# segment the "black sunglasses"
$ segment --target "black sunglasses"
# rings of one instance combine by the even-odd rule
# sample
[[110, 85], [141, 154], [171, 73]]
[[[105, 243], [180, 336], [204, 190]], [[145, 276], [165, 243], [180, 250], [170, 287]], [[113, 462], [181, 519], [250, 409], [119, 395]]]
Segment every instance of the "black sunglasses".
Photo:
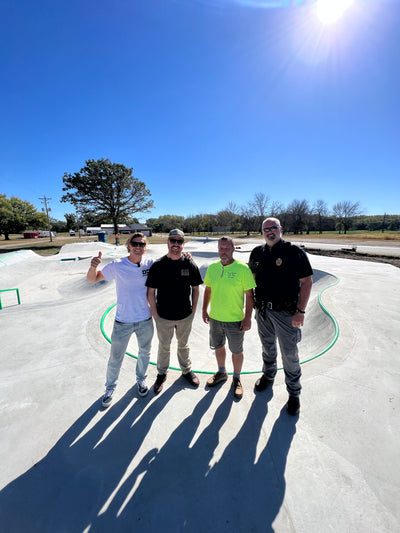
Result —
[[268, 227], [264, 227], [263, 229], [263, 232], [274, 231], [276, 231], [280, 228], [277, 226], [272, 226]]
[[139, 247], [144, 248], [146, 245], [146, 243], [142, 242], [137, 242], [135, 241], [130, 243], [132, 247]]
[[171, 244], [175, 244], [182, 245], [184, 241], [180, 239], [178, 239], [170, 238], [169, 241]]

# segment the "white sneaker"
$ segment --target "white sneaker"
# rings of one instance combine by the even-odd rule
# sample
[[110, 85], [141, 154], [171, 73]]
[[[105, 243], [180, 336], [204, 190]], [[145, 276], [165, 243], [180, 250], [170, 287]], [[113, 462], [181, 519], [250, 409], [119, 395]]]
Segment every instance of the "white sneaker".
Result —
[[146, 381], [145, 379], [141, 380], [137, 380], [138, 390], [139, 395], [142, 396], [142, 397], [147, 395], [149, 390], [147, 386]]
[[105, 393], [102, 400], [102, 406], [106, 408], [107, 407], [112, 403], [113, 398], [112, 398], [114, 390], [115, 389], [106, 389]]

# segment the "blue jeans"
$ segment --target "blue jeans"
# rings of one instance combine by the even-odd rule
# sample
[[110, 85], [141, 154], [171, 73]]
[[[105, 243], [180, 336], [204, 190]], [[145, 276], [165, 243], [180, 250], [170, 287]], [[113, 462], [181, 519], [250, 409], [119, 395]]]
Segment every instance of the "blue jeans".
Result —
[[263, 368], [263, 374], [269, 379], [274, 379], [277, 372], [277, 339], [280, 347], [285, 377], [286, 388], [290, 395], [299, 397], [301, 389], [301, 369], [299, 360], [297, 343], [301, 340], [301, 329], [292, 326], [292, 315], [285, 311], [279, 311], [267, 310], [264, 319], [257, 309], [256, 316], [258, 331], [262, 346]]
[[123, 359], [131, 336], [134, 332], [136, 335], [139, 349], [136, 367], [136, 376], [137, 380], [141, 380], [145, 379], [150, 356], [151, 344], [154, 329], [152, 317], [148, 319], [140, 322], [126, 323], [115, 321], [111, 338], [111, 350], [107, 368], [106, 379], [106, 389], [115, 389]]

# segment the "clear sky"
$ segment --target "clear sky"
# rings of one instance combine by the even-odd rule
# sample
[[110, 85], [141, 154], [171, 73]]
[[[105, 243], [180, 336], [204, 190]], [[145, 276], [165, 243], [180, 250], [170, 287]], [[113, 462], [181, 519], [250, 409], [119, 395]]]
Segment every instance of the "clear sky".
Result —
[[360, 202], [364, 214], [400, 214], [400, 0], [347, 0], [349, 7], [335, 22], [325, 23], [318, 15], [318, 0], [23, 0], [0, 0], [0, 193], [25, 199], [41, 210], [40, 196], [51, 197], [52, 217], [62, 220], [74, 207], [61, 203], [63, 174], [78, 172], [88, 159], [106, 158], [133, 169], [134, 175], [149, 187], [156, 209], [138, 216], [141, 221], [165, 214], [190, 215], [219, 212], [231, 202], [245, 206], [259, 191], [286, 206], [293, 200], [324, 200], [330, 208], [339, 201]]

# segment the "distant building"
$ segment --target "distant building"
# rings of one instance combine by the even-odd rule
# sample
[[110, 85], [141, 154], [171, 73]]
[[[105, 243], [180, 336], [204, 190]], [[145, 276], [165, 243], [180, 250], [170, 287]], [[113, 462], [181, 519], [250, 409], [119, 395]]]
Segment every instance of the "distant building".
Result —
[[[122, 224], [118, 226], [118, 230], [120, 234], [130, 234], [140, 232], [147, 236], [152, 236], [152, 229], [142, 224], [138, 224], [134, 223], [135, 224], [128, 225]], [[109, 235], [114, 234], [114, 224], [101, 224], [101, 227], [87, 227], [86, 232], [89, 234], [105, 233]]]
[[102, 232], [103, 231], [101, 227], [87, 227], [86, 229], [86, 233], [89, 235], [94, 235]]

